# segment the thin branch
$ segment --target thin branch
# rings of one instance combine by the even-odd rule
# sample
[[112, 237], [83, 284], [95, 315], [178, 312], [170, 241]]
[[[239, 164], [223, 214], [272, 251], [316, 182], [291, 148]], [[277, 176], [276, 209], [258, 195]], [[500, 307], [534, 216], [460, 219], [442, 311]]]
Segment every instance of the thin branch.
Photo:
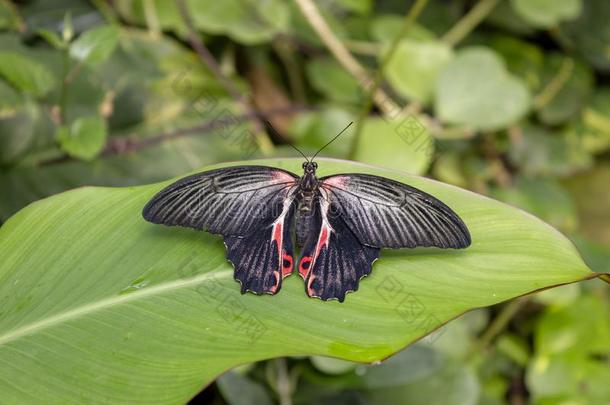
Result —
[[4, 2], [4, 7], [8, 8], [8, 12], [10, 13], [14, 23], [14, 27], [18, 32], [23, 33], [27, 31], [27, 26], [22, 16], [20, 15], [16, 5], [12, 1]]
[[295, 44], [285, 38], [276, 38], [272, 43], [273, 48], [285, 67], [292, 96], [298, 102], [303, 104], [306, 100], [306, 91], [303, 78], [302, 66], [300, 65], [295, 57]]
[[468, 36], [491, 12], [498, 4], [501, 0], [480, 0], [477, 4], [448, 31], [441, 39], [445, 43], [451, 46], [455, 46]]
[[289, 372], [286, 358], [279, 358], [275, 360], [277, 368], [277, 380], [276, 391], [278, 395], [280, 405], [292, 405], [293, 401], [292, 402], [293, 388], [292, 383]]
[[62, 79], [59, 94], [59, 123], [62, 125], [67, 125], [67, 102], [68, 98], [69, 82], [68, 80], [69, 76], [70, 63], [69, 50], [67, 46], [66, 48], [62, 50]]
[[153, 38], [159, 38], [161, 35], [161, 31], [162, 31], [157, 13], [156, 6], [153, 2], [153, 0], [144, 0], [143, 5], [145, 21], [148, 28], [149, 32]]
[[[297, 112], [314, 110], [313, 107], [298, 105], [287, 108], [281, 108], [264, 111], [259, 112], [255, 111], [238, 116], [233, 116], [211, 120], [195, 126], [178, 129], [174, 131], [161, 133], [144, 138], [142, 136], [134, 135], [123, 137], [114, 137], [109, 139], [104, 150], [100, 153], [100, 157], [106, 157], [131, 153], [135, 153], [147, 148], [156, 146], [164, 142], [176, 140], [187, 136], [194, 135], [220, 128], [226, 128], [241, 123], [255, 119], [262, 120], [266, 118], [278, 115], [291, 114]], [[73, 160], [69, 155], [63, 155], [56, 158], [39, 162], [38, 166], [44, 166], [61, 163], [68, 161]]]
[[[231, 80], [224, 75], [218, 63], [213, 55], [201, 40], [190, 16], [185, 0], [176, 0], [177, 6], [188, 31], [188, 38], [189, 42], [203, 63], [211, 70], [213, 74], [223, 87], [240, 106], [246, 114], [254, 114], [254, 110], [240, 92]], [[269, 153], [273, 148], [273, 144], [263, 130], [264, 125], [261, 121], [253, 120], [255, 138], [259, 146], [264, 153]]]
[[147, 138], [136, 140], [132, 138], [117, 138], [110, 140], [104, 151], [100, 155], [105, 156], [111, 155], [136, 152], [142, 149], [157, 145], [164, 142], [178, 139], [188, 135], [192, 135], [203, 132], [226, 127], [240, 123], [254, 120], [261, 121], [268, 117], [280, 115], [291, 114], [300, 111], [311, 110], [311, 107], [299, 106], [287, 107], [269, 110], [261, 112], [255, 111], [251, 111], [239, 116], [233, 116], [211, 120], [196, 126], [176, 130], [172, 132], [158, 134]]
[[236, 87], [222, 72], [220, 66], [213, 55], [204, 44], [201, 40], [190, 16], [185, 0], [176, 0], [177, 5], [188, 31], [188, 40], [192, 47], [196, 52], [204, 64], [212, 73], [233, 99], [241, 104], [244, 102], [244, 98]]
[[[366, 70], [353, 56], [349, 51], [335, 35], [320, 13], [317, 7], [312, 0], [295, 0], [302, 13], [324, 44], [343, 67], [353, 76], [366, 91], [370, 91], [371, 87], [373, 83], [372, 79]], [[390, 96], [381, 89], [372, 92], [373, 101], [385, 115], [393, 116], [400, 111], [400, 107], [394, 102]]]
[[539, 93], [534, 97], [533, 104], [536, 109], [540, 109], [547, 105], [551, 101], [552, 101], [563, 88], [572, 75], [575, 67], [574, 59], [567, 57], [563, 61], [557, 73]]
[[381, 43], [363, 41], [353, 40], [346, 40], [345, 43], [347, 49], [353, 53], [368, 56], [377, 57], [381, 53], [383, 46]]
[[98, 12], [103, 16], [107, 23], [115, 25], [119, 24], [119, 20], [117, 15], [115, 11], [112, 7], [110, 3], [105, 0], [91, 0], [91, 2]]
[[[372, 85], [369, 94], [363, 107], [360, 112], [357, 122], [356, 132], [351, 145], [349, 156], [352, 158], [355, 156], [359, 140], [363, 127], [365, 118], [369, 115], [373, 105], [373, 99], [372, 95], [376, 93], [383, 79], [384, 70], [387, 65], [396, 51], [400, 42], [405, 36], [411, 28], [427, 4], [428, 0], [416, 0], [406, 15], [402, 26], [399, 33], [393, 39], [388, 49], [383, 56], [381, 61], [375, 73]], [[400, 112], [406, 112], [415, 111], [420, 109], [418, 103], [410, 103]]]
[[499, 313], [493, 320], [481, 336], [473, 345], [466, 358], [470, 358], [481, 351], [486, 349], [492, 342], [508, 325], [513, 318], [525, 304], [529, 303], [529, 297], [521, 297], [511, 301], [502, 307], [502, 309]]

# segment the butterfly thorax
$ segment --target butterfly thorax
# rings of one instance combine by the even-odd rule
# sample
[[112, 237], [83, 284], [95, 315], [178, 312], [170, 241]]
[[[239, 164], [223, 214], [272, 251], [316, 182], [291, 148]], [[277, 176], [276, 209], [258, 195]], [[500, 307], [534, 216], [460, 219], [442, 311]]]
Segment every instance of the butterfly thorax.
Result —
[[303, 165], [304, 172], [303, 176], [299, 179], [298, 190], [299, 212], [311, 212], [314, 204], [315, 197], [318, 191], [318, 181], [316, 174], [317, 164], [314, 162], [305, 162]]

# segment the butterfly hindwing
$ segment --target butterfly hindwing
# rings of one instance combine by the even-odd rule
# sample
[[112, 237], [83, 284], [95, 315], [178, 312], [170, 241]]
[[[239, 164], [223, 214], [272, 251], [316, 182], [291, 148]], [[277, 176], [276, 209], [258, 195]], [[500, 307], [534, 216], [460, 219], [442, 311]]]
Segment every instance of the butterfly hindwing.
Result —
[[240, 166], [213, 170], [189, 176], [170, 185], [157, 194], [144, 208], [143, 215], [146, 220], [159, 224], [183, 226], [207, 231], [225, 236], [244, 236], [260, 229], [274, 220], [281, 212], [284, 202], [284, 196], [296, 183], [297, 176], [281, 169], [261, 166]]
[[321, 194], [314, 205], [312, 222], [309, 227], [312, 232], [304, 244], [299, 262], [299, 273], [304, 279], [307, 294], [311, 297], [317, 297], [323, 300], [337, 299], [342, 303], [347, 292], [357, 290], [360, 279], [371, 272], [373, 262], [378, 258], [380, 249], [363, 245], [349, 228], [341, 216], [332, 214], [336, 211], [331, 200], [324, 196], [325, 192], [321, 190]]
[[294, 252], [292, 240], [292, 226], [296, 204], [293, 195], [287, 195], [282, 213], [272, 222], [244, 237], [229, 236], [224, 239], [227, 249], [227, 257], [235, 267], [235, 279], [241, 283], [241, 292], [251, 291], [258, 294], [275, 294], [280, 290], [282, 279], [292, 273], [294, 260]]
[[443, 248], [464, 248], [470, 245], [471, 241], [470, 235], [465, 225], [458, 215], [438, 199], [420, 190], [387, 178], [365, 174], [345, 174], [320, 178], [320, 188], [328, 192], [339, 214], [361, 242], [367, 246], [385, 248], [432, 246]]

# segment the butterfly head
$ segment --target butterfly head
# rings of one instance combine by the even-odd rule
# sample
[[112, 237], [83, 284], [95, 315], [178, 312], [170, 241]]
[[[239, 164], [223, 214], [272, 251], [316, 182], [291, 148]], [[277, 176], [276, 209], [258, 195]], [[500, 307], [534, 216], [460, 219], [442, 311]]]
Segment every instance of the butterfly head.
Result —
[[302, 163], [302, 167], [306, 175], [307, 174], [311, 174], [315, 175], [318, 166], [316, 162], [309, 161]]

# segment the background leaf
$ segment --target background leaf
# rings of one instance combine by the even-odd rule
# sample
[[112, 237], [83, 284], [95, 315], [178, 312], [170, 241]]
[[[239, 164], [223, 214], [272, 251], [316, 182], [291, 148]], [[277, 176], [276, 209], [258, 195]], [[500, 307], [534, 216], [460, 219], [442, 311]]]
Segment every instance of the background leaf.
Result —
[[511, 0], [511, 4], [515, 11], [529, 23], [536, 27], [543, 28], [549, 28], [564, 20], [569, 20], [574, 19], [580, 15], [582, 7], [582, 0]]
[[607, 29], [607, 22], [610, 15], [610, 3], [605, 1], [582, 1], [583, 9], [578, 18], [565, 24], [560, 37], [566, 45], [578, 44], [576, 51], [597, 68], [607, 72], [610, 71], [610, 55], [607, 51], [606, 44], [610, 38], [610, 34]]
[[70, 55], [76, 59], [93, 65], [105, 61], [115, 49], [118, 43], [119, 30], [113, 26], [103, 26], [88, 31], [83, 34], [74, 41], [70, 46]]
[[107, 129], [104, 120], [98, 117], [79, 118], [68, 128], [64, 127], [59, 129], [57, 139], [60, 144], [62, 149], [72, 156], [86, 160], [90, 160], [97, 156], [104, 147], [107, 135]]
[[584, 297], [569, 305], [555, 308], [546, 311], [536, 329], [535, 342], [539, 354], [528, 371], [527, 379], [533, 390], [534, 397], [538, 401], [560, 398], [564, 401], [582, 400], [592, 403], [603, 403], [610, 396], [610, 391], [602, 381], [610, 376], [607, 365], [603, 358], [604, 354], [610, 352], [610, 323], [606, 315], [608, 308], [604, 301], [590, 297]]
[[202, 31], [212, 34], [226, 34], [243, 44], [257, 44], [271, 39], [276, 34], [287, 27], [289, 22], [288, 5], [280, 0], [267, 0], [252, 2], [245, 0], [228, 0], [221, 2], [212, 2], [190, 1], [189, 6], [194, 22]]
[[414, 116], [392, 120], [381, 118], [369, 118], [364, 122], [361, 135], [358, 141], [355, 158], [360, 161], [376, 165], [403, 170], [413, 174], [419, 174], [425, 172], [434, 154], [434, 141], [430, 136], [426, 127]]
[[306, 69], [307, 75], [313, 86], [317, 91], [325, 95], [330, 99], [343, 103], [352, 104], [358, 103], [362, 98], [363, 93], [356, 79], [343, 70], [344, 69], [333, 60], [328, 58], [324, 59], [315, 59], [308, 63]]
[[492, 51], [482, 48], [470, 48], [460, 52], [453, 61], [441, 71], [436, 88], [436, 99], [435, 108], [440, 118], [455, 124], [469, 125], [479, 129], [488, 130], [503, 128], [522, 117], [528, 110], [530, 102], [529, 92], [522, 82], [508, 73], [500, 58]]
[[19, 53], [13, 52], [0, 51], [0, 75], [15, 87], [23, 92], [30, 93], [38, 97], [43, 96], [56, 86], [55, 78], [47, 68], [39, 63]]
[[218, 386], [227, 402], [231, 405], [267, 405], [274, 404], [270, 396], [263, 387], [263, 386], [252, 381], [237, 372], [230, 372], [225, 374], [218, 379]]
[[411, 40], [405, 40], [400, 43], [392, 57], [388, 63], [384, 72], [388, 80], [394, 87], [398, 91], [407, 98], [419, 101], [423, 103], [429, 102], [434, 92], [437, 77], [440, 70], [449, 63], [453, 56], [453, 53], [450, 47], [438, 41], [426, 41], [418, 42]]
[[[555, 125], [561, 124], [573, 118], [584, 106], [593, 88], [593, 78], [591, 70], [579, 60], [574, 60], [560, 56], [556, 54], [551, 54], [548, 57], [541, 76], [542, 82], [542, 86], [548, 86], [551, 81], [559, 81], [560, 86], [549, 100], [538, 112], [538, 117], [544, 124]], [[563, 73], [566, 77], [560, 77]]]

